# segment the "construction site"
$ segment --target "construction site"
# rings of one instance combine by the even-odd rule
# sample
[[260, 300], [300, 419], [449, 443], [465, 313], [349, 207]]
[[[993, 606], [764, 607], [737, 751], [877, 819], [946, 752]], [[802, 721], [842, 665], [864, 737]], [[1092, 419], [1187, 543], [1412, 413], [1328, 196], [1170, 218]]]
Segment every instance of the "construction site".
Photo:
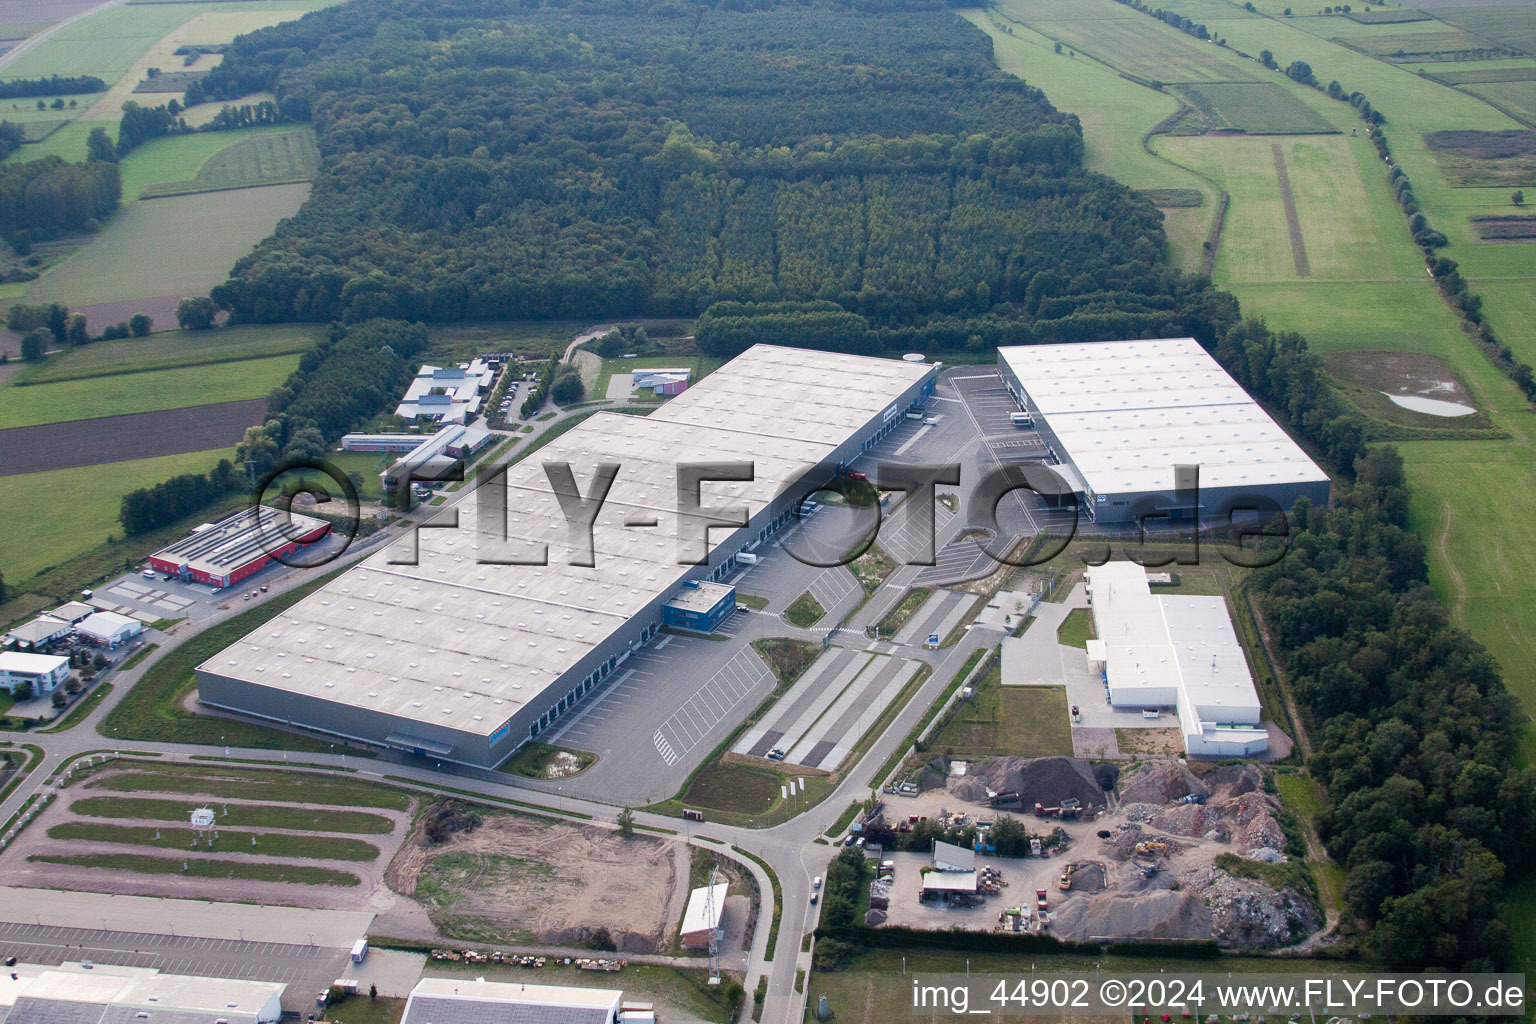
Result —
[[[1279, 798], [1265, 791], [1263, 770], [1255, 765], [1228, 765], [1195, 771], [1176, 758], [1137, 762], [1125, 768], [1060, 758], [999, 758], [963, 765], [964, 774], [942, 775], [935, 764], [916, 793], [895, 790], [860, 827], [879, 858], [865, 923], [924, 928], [1043, 933], [1074, 940], [1152, 939], [1213, 940], [1234, 950], [1277, 950], [1298, 944], [1323, 927], [1324, 916], [1305, 864], [1291, 861]], [[1029, 833], [1017, 857], [995, 857], [999, 824], [1007, 816]]]

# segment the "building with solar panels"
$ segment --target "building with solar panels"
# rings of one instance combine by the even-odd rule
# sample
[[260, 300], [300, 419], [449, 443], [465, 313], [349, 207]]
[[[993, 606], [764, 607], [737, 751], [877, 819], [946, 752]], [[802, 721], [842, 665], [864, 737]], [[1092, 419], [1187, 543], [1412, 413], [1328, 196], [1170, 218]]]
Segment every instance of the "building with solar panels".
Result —
[[[1330, 491], [1329, 477], [1193, 338], [1000, 347], [997, 366], [1007, 388], [1032, 422], [1057, 464], [1052, 467], [1079, 497], [1083, 510], [1098, 523], [1130, 523], [1150, 514], [1207, 519], [1231, 510], [1257, 508], [1255, 498], [1267, 499], [1288, 510], [1301, 496], [1326, 506]], [[1175, 479], [1178, 466], [1198, 466], [1198, 498], [1194, 499], [1193, 478]]]
[[201, 583], [219, 589], [233, 585], [263, 569], [275, 558], [282, 558], [325, 537], [330, 530], [330, 524], [322, 520], [265, 506], [256, 506], [242, 510], [215, 523], [200, 526], [187, 536], [152, 554], [148, 560], [152, 569], [187, 582]]

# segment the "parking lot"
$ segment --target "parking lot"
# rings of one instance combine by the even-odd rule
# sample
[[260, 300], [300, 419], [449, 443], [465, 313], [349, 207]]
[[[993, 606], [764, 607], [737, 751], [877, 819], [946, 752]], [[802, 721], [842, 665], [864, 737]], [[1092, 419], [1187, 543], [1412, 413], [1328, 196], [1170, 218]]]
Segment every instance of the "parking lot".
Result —
[[788, 693], [783, 696], [759, 723], [750, 729], [735, 743], [734, 752], [760, 757], [781, 753], [772, 759], [827, 771], [834, 770], [918, 670], [919, 663], [864, 651], [832, 647], [822, 654]]

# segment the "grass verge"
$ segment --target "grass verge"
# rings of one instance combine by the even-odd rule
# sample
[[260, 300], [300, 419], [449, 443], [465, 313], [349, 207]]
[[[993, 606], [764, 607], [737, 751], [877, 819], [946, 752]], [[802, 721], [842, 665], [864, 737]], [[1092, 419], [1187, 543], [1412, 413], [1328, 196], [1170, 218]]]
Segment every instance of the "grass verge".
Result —
[[808, 592], [804, 592], [789, 605], [784, 614], [784, 618], [789, 624], [801, 628], [809, 628], [821, 620], [826, 615], [825, 610], [815, 597]]
[[[372, 861], [378, 858], [380, 851], [375, 845], [355, 839], [333, 836], [298, 836], [281, 833], [258, 833], [220, 829], [217, 844], [221, 853], [318, 860]], [[146, 826], [128, 826], [87, 822], [67, 822], [50, 827], [47, 834], [49, 838], [130, 845], [177, 852], [192, 849], [196, 832], [189, 828], [157, 828]]]
[[[221, 829], [226, 826], [242, 826], [312, 832], [341, 832], [359, 834], [387, 834], [393, 831], [394, 823], [390, 818], [367, 812], [321, 807], [305, 807], [259, 804], [231, 804], [221, 807], [215, 824]], [[75, 801], [71, 806], [72, 813], [87, 817], [176, 822], [185, 821], [197, 801], [180, 801], [130, 797], [94, 796]]]
[[181, 874], [190, 877], [252, 880], [294, 884], [324, 885], [353, 887], [361, 884], [357, 876], [344, 871], [314, 866], [230, 861], [214, 859], [183, 859], [131, 854], [95, 854], [91, 855], [31, 855], [28, 861], [83, 867], [96, 867], [139, 874]]

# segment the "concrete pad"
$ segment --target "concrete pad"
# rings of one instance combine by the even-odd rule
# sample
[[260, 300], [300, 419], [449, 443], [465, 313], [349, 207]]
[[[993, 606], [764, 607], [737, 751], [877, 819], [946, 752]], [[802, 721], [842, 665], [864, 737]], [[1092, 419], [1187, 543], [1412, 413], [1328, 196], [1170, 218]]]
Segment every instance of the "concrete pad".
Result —
[[897, 643], [911, 643], [916, 637], [919, 642], [927, 637], [929, 630], [923, 628], [931, 621], [937, 621], [960, 595], [950, 591], [934, 591], [892, 639]]
[[347, 948], [366, 934], [375, 914], [371, 912], [336, 911], [53, 890], [0, 887], [0, 920], [28, 923], [43, 917], [54, 926], [98, 929], [105, 920], [108, 929], [152, 934], [239, 939], [243, 930], [245, 940], [281, 943], [305, 942], [312, 934], [316, 946]]
[[427, 962], [427, 955], [397, 950], [371, 949], [361, 964], [348, 960], [345, 968], [339, 977], [358, 980], [361, 993], [367, 995], [370, 985], [376, 985], [380, 996], [391, 998], [406, 998], [420, 979]]
[[862, 737], [896, 698], [918, 669], [920, 663], [915, 661], [904, 661], [875, 697], [868, 701], [859, 716], [849, 725], [834, 732], [838, 738], [835, 746], [815, 765], [827, 771], [834, 770], [849, 754]]

